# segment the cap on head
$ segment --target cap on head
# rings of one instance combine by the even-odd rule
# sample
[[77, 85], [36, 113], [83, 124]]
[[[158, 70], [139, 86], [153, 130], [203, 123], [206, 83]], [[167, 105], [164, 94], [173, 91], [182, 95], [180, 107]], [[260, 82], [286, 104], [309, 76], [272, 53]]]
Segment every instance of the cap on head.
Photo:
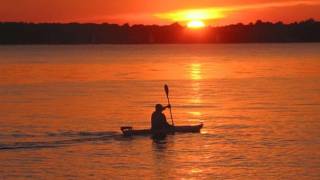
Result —
[[156, 104], [155, 106], [155, 110], [158, 111], [163, 111], [163, 106], [160, 104]]

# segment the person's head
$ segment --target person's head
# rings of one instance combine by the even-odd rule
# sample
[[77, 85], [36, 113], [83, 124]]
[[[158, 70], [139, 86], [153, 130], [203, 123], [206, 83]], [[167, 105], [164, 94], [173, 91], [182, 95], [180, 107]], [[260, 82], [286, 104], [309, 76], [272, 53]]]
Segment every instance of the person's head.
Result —
[[162, 112], [163, 110], [163, 106], [160, 104], [156, 104], [155, 106], [155, 110], [158, 112]]

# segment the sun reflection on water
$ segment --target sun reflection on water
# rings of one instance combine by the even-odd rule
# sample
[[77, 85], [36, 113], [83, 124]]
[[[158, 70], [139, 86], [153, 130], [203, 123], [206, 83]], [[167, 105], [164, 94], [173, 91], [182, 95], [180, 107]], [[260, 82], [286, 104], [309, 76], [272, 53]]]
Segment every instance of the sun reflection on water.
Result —
[[195, 116], [201, 116], [203, 114], [201, 112], [195, 111], [191, 111], [193, 112], [188, 112], [191, 114]]
[[199, 119], [201, 119], [202, 113], [197, 107], [202, 104], [201, 86], [202, 74], [202, 65], [198, 63], [191, 63], [189, 67], [190, 79], [192, 80], [191, 84], [191, 88], [192, 92], [190, 96], [189, 102], [193, 108], [188, 112], [190, 115], [189, 121], [198, 122], [199, 122]]
[[198, 168], [192, 168], [191, 172], [194, 173], [198, 173], [202, 172], [202, 170]]
[[193, 81], [191, 85], [192, 87], [192, 97], [189, 102], [193, 104], [194, 105], [201, 104], [202, 101], [200, 91], [200, 82], [196, 81]]
[[191, 64], [190, 71], [191, 75], [191, 79], [194, 80], [201, 80], [202, 78], [202, 68], [201, 64], [195, 63], [193, 64]]

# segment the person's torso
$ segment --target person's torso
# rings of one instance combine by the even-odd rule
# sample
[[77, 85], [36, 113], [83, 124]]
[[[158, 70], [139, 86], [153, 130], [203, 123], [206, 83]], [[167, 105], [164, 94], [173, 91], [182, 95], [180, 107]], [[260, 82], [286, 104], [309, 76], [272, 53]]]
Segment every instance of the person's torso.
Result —
[[154, 112], [152, 115], [151, 123], [152, 121], [151, 127], [152, 125], [151, 129], [155, 130], [158, 129], [162, 129], [166, 128], [167, 123], [166, 122], [165, 115], [162, 113]]

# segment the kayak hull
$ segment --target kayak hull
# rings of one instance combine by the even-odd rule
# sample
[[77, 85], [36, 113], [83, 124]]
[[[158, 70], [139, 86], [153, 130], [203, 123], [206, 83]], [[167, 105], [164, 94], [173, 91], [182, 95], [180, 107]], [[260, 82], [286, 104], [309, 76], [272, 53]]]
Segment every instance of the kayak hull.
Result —
[[151, 129], [146, 129], [136, 130], [131, 127], [121, 127], [121, 130], [124, 136], [132, 136], [147, 135], [151, 135], [155, 133], [167, 134], [178, 133], [199, 133], [201, 129], [203, 126], [203, 124], [198, 124], [200, 125], [184, 126], [174, 126], [174, 127], [170, 129], [160, 130], [156, 132], [152, 132]]

